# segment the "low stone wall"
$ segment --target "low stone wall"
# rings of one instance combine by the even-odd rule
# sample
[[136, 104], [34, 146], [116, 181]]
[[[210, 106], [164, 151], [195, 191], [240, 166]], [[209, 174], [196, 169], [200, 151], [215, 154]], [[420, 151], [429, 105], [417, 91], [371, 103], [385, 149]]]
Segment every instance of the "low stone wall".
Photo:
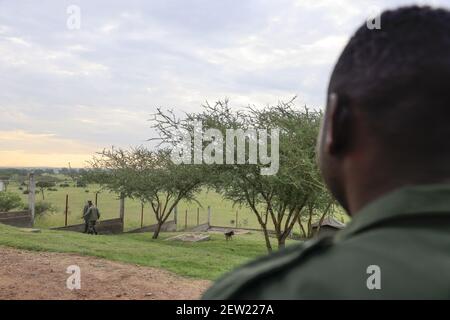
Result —
[[[177, 226], [175, 221], [174, 220], [172, 221], [166, 221], [161, 227], [161, 232], [173, 232], [177, 231]], [[152, 232], [156, 230], [157, 224], [153, 224], [155, 225], [152, 225], [136, 229], [126, 232], [128, 233], [135, 233]]]
[[[209, 230], [207, 231], [223, 232], [227, 232], [232, 230], [236, 232], [243, 231], [247, 231], [260, 232], [264, 231], [262, 229], [250, 228], [243, 228], [239, 227], [239, 228], [232, 227], [214, 226], [210, 226]], [[267, 231], [269, 235], [276, 234], [274, 230], [269, 230]]]
[[[117, 218], [118, 219], [100, 220], [98, 221], [96, 225], [96, 229], [99, 234], [118, 234], [123, 233], [123, 223], [121, 219]], [[78, 232], [83, 232], [86, 225], [82, 224], [77, 224], [79, 225], [72, 225], [64, 227], [50, 228], [53, 230], [69, 231]]]
[[31, 228], [33, 225], [31, 213], [29, 210], [25, 210], [27, 211], [9, 212], [0, 212], [0, 223], [12, 226], [26, 228]]
[[203, 224], [201, 224], [197, 226], [190, 228], [187, 230], [185, 231], [194, 232], [205, 232], [209, 230], [210, 229], [210, 225], [207, 223]]

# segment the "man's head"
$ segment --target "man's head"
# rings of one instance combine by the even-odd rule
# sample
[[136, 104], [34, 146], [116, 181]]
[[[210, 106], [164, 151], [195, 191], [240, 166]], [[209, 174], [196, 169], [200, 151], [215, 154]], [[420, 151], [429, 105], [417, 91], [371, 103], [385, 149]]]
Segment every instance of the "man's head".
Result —
[[406, 7], [384, 12], [381, 16], [381, 29], [369, 30], [365, 24], [357, 30], [342, 53], [331, 76], [328, 92], [328, 103], [319, 143], [319, 163], [327, 185], [338, 200], [351, 214], [357, 211], [367, 202], [394, 188], [409, 184], [441, 182], [450, 179], [450, 11], [425, 7]]
[[89, 207], [93, 206], [93, 202], [90, 200], [88, 200], [88, 205]]

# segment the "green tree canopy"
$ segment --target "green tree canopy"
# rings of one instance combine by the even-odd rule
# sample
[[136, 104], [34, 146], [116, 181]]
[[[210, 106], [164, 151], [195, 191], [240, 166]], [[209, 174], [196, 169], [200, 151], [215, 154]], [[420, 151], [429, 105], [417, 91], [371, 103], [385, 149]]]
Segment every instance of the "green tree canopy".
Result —
[[[250, 144], [256, 136], [249, 135], [246, 139], [247, 144], [244, 149], [245, 157], [244, 163], [203, 165], [209, 172], [202, 182], [215, 188], [226, 198], [236, 203], [247, 205], [254, 213], [265, 235], [268, 251], [272, 250], [268, 230], [268, 221], [275, 227], [275, 233], [279, 247], [283, 247], [296, 222], [303, 228], [303, 216], [310, 218], [317, 215], [323, 216], [329, 212], [333, 202], [322, 182], [316, 163], [316, 141], [322, 116], [321, 112], [312, 111], [305, 107], [296, 109], [293, 100], [286, 103], [281, 102], [276, 106], [269, 106], [261, 108], [249, 107], [242, 110], [233, 110], [227, 101], [218, 102], [213, 105], [205, 104], [203, 112], [187, 114], [185, 118], [179, 119], [172, 113], [159, 110], [154, 120], [154, 127], [160, 134], [161, 143], [175, 147], [179, 141], [178, 137], [182, 131], [192, 132], [196, 130], [195, 123], [202, 123], [202, 134], [209, 129], [217, 129], [225, 137], [228, 129], [240, 129], [247, 133], [254, 129], [279, 130], [279, 149], [271, 139], [267, 141], [268, 153], [279, 152], [279, 171], [274, 175], [263, 175], [261, 169], [268, 166], [259, 162], [255, 164], [250, 161]], [[203, 148], [218, 141], [213, 140], [203, 141]], [[225, 154], [227, 146], [223, 146], [222, 154]], [[309, 231], [304, 235], [311, 236]]]
[[12, 210], [13, 209], [21, 207], [24, 205], [20, 197], [20, 196], [15, 193], [3, 191], [1, 192], [0, 193], [0, 212], [7, 212]]
[[92, 169], [86, 175], [91, 182], [99, 183], [109, 189], [125, 196], [137, 199], [149, 204], [156, 218], [158, 226], [152, 237], [158, 238], [161, 227], [167, 220], [180, 200], [195, 201], [195, 195], [200, 189], [203, 180], [201, 168], [194, 165], [175, 165], [170, 158], [170, 152], [166, 150], [151, 151], [142, 147], [129, 150], [117, 149], [104, 150], [91, 161]]

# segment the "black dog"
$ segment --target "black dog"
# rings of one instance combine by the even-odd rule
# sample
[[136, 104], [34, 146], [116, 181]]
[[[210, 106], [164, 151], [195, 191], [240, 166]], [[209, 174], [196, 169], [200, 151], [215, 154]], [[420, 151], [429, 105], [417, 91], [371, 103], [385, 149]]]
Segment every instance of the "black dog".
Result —
[[224, 232], [226, 240], [229, 241], [227, 240], [232, 240], [232, 236], [236, 235], [235, 234], [233, 230], [225, 233]]

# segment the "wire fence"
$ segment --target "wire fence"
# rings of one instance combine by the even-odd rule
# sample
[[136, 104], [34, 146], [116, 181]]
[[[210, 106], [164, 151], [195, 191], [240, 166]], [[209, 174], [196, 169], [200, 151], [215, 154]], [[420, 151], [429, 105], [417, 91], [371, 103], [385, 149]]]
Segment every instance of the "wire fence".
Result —
[[[120, 202], [119, 195], [102, 189], [96, 185], [89, 185], [84, 187], [71, 186], [67, 187], [56, 186], [55, 188], [41, 190], [36, 188], [36, 205], [43, 203], [51, 204], [51, 210], [45, 214], [36, 216], [35, 225], [42, 228], [52, 228], [83, 223], [83, 208], [89, 199], [96, 204], [100, 211], [102, 220], [120, 218]], [[197, 196], [200, 203], [181, 201], [177, 206], [178, 213], [177, 230], [185, 230], [208, 222], [208, 207], [211, 211], [210, 225], [231, 228], [240, 228], [261, 229], [255, 214], [247, 207], [235, 207], [231, 201], [224, 200], [220, 195], [212, 192], [202, 192]], [[156, 224], [158, 220], [148, 204], [143, 204], [137, 200], [126, 198], [125, 203], [124, 226], [125, 231]], [[20, 194], [25, 205], [29, 199], [25, 189], [19, 185], [10, 185], [9, 190]], [[273, 229], [269, 221], [269, 229]]]

